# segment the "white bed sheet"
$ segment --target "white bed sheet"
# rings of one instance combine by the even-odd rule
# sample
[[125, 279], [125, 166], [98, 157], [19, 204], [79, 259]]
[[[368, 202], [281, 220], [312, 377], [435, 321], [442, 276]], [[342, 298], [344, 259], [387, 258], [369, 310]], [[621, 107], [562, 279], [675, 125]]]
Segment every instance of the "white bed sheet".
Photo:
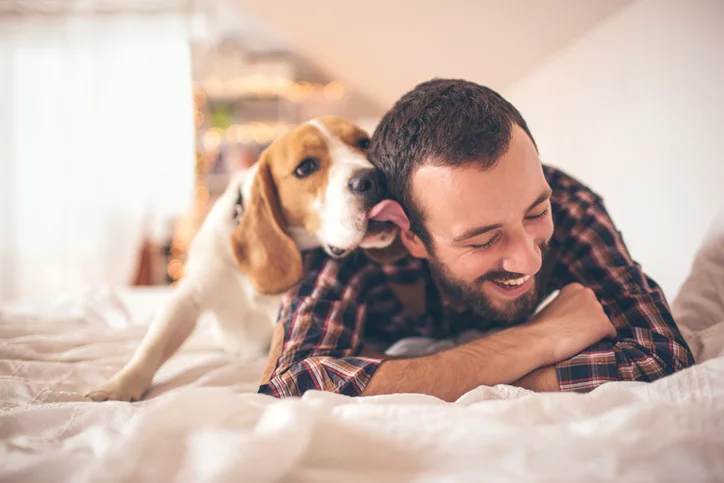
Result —
[[160, 371], [146, 400], [133, 404], [117, 402], [94, 403], [84, 400], [82, 392], [113, 374], [129, 358], [145, 329], [144, 325], [169, 291], [116, 291], [100, 288], [62, 300], [0, 306], [0, 481], [74, 482], [167, 481], [289, 481], [298, 482], [381, 481], [724, 481], [724, 244], [724, 222], [720, 236], [710, 236], [673, 307], [699, 362], [696, 366], [654, 383], [612, 383], [587, 394], [536, 394], [511, 386], [479, 387], [452, 404], [419, 394], [356, 398], [310, 391], [303, 398], [278, 401], [255, 393], [264, 360], [243, 363], [215, 349], [205, 322], [182, 350]]

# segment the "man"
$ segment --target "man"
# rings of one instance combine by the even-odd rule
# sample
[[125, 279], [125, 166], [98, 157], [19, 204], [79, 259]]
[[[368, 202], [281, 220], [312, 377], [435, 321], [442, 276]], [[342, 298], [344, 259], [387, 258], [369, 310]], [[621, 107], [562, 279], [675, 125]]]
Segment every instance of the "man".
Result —
[[[401, 239], [411, 256], [390, 264], [379, 264], [360, 254], [338, 262], [317, 251], [308, 254], [308, 274], [284, 299], [269, 381], [259, 391], [279, 397], [296, 396], [313, 389], [356, 395], [422, 392], [451, 402], [480, 385], [512, 384], [538, 391], [588, 391], [613, 380], [653, 381], [694, 364], [693, 358], [671, 315], [662, 291], [632, 260], [600, 197], [566, 174], [541, 164], [534, 139], [518, 111], [497, 93], [468, 81], [439, 79], [423, 83], [401, 98], [382, 120], [373, 137], [369, 158], [382, 172], [390, 198], [380, 216], [401, 226]], [[471, 329], [483, 330], [504, 329], [436, 354], [402, 359], [362, 355], [367, 341], [390, 343], [408, 336], [453, 337]], [[537, 305], [556, 289], [560, 295], [541, 311], [532, 316]]]

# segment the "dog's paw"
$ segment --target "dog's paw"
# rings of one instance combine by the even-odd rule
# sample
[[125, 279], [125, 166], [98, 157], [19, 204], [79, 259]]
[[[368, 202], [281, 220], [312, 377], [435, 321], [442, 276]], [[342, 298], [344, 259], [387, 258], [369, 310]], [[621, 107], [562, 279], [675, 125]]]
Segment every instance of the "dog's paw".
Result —
[[85, 394], [85, 397], [93, 401], [100, 402], [110, 400], [132, 402], [139, 401], [144, 393], [148, 388], [148, 384], [140, 380], [121, 379], [117, 381], [113, 379], [97, 387]]

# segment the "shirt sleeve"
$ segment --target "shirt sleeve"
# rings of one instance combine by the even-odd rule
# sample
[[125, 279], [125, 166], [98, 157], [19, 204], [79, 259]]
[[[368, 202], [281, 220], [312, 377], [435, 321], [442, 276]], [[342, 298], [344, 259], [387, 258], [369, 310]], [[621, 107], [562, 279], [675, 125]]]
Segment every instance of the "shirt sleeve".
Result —
[[560, 226], [567, 234], [553, 275], [560, 286], [576, 282], [593, 289], [617, 331], [617, 339], [598, 343], [570, 359], [555, 365], [561, 391], [589, 391], [609, 381], [652, 381], [693, 365], [694, 359], [673, 318], [663, 292], [655, 282], [643, 273], [640, 266], [632, 260], [619, 233], [608, 214], [600, 198], [595, 197], [590, 203], [583, 205], [570, 204], [561, 214]]
[[366, 306], [364, 301], [373, 265], [365, 262], [363, 256], [353, 256], [341, 262], [328, 257], [321, 250], [308, 254], [309, 265], [301, 282], [284, 297], [278, 323], [284, 326], [284, 340], [280, 357], [268, 383], [260, 386], [259, 392], [281, 398], [301, 395], [308, 390], [319, 390], [354, 396], [361, 395], [381, 361], [358, 356], [362, 348]]

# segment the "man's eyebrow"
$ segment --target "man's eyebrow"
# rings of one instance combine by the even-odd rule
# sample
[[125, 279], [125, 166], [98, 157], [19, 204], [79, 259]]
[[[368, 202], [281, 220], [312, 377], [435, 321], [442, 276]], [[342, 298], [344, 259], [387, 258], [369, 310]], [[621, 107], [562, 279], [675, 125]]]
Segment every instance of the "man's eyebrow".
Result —
[[461, 243], [469, 239], [483, 234], [501, 227], [501, 224], [495, 224], [479, 227], [474, 227], [466, 231], [462, 234], [453, 238], [452, 242], [456, 244]]
[[[458, 244], [470, 239], [499, 228], [503, 226], [500, 224], [493, 224], [480, 227], [474, 227], [467, 230], [462, 234], [457, 236], [452, 239], [452, 243]], [[526, 212], [530, 211], [534, 208], [548, 199], [549, 199], [552, 194], [552, 190], [550, 188], [546, 188], [546, 190], [539, 196], [536, 199], [528, 208]]]
[[526, 212], [531, 210], [551, 197], [552, 193], [552, 191], [550, 188], [546, 188], [546, 189], [529, 207]]

